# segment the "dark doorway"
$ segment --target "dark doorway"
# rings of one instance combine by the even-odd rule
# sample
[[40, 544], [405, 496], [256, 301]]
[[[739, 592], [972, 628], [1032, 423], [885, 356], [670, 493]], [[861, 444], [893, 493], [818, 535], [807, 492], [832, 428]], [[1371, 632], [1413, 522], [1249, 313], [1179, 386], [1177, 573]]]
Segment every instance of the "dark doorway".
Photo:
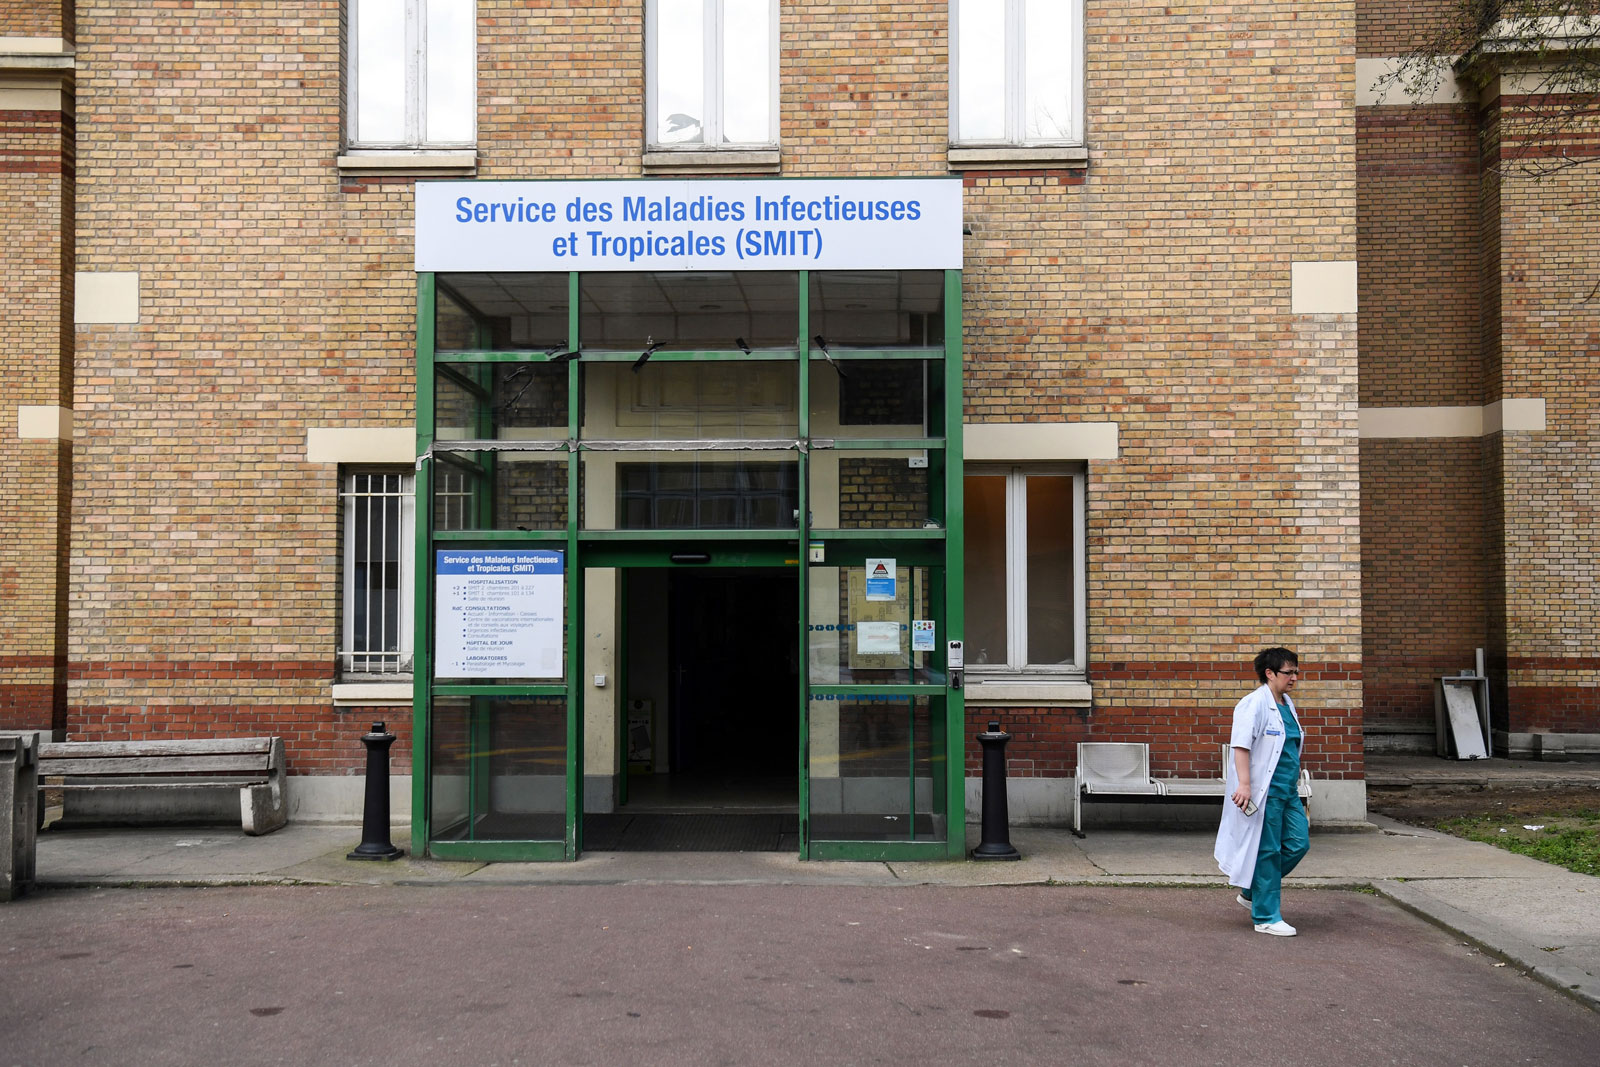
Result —
[[646, 697], [664, 705], [649, 770], [631, 765], [622, 807], [615, 814], [585, 816], [585, 848], [603, 851], [743, 851], [798, 850], [799, 668], [797, 571], [781, 568], [679, 568], [630, 571], [624, 613], [629, 651], [630, 697]]
[[716, 570], [677, 569], [670, 573], [668, 585], [670, 700], [669, 740], [672, 772], [691, 778], [742, 779], [796, 779], [798, 755], [798, 580], [793, 572], [762, 569]]

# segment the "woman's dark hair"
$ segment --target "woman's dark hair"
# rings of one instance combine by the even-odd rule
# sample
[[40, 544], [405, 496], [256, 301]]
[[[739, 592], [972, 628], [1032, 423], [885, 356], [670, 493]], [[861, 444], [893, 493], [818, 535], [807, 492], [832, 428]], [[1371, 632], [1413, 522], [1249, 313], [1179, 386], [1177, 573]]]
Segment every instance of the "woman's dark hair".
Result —
[[1279, 647], [1272, 647], [1263, 650], [1254, 658], [1254, 667], [1260, 682], [1265, 683], [1267, 671], [1279, 672], [1287, 665], [1299, 666], [1296, 654], [1287, 648]]

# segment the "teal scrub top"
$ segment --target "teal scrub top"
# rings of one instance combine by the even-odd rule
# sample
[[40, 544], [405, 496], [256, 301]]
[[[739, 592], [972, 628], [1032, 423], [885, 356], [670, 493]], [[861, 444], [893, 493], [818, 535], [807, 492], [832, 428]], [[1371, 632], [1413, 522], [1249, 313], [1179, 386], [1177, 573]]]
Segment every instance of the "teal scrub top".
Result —
[[1299, 725], [1286, 704], [1281, 703], [1277, 705], [1285, 734], [1284, 748], [1276, 766], [1268, 792], [1268, 796], [1286, 800], [1297, 795], [1300, 770], [1300, 755], [1302, 732]]

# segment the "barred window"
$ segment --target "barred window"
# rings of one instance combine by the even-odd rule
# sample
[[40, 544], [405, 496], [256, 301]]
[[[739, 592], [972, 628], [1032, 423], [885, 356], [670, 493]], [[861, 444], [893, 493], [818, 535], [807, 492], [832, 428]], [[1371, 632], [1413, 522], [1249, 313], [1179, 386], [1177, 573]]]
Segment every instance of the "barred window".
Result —
[[414, 476], [409, 470], [369, 470], [344, 471], [341, 492], [341, 511], [343, 530], [343, 599], [339, 675], [408, 675], [412, 670], [414, 515]]

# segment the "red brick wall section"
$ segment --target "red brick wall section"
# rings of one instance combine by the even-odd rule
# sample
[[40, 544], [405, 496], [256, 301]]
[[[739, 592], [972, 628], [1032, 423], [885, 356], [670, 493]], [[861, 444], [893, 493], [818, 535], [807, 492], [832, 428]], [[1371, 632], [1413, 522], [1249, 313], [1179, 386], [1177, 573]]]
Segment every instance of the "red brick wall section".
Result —
[[[1600, 665], [1594, 658], [1594, 635], [1600, 632], [1600, 500], [1593, 489], [1600, 480], [1600, 451], [1595, 448], [1600, 416], [1600, 302], [1591, 295], [1599, 278], [1594, 251], [1600, 241], [1600, 199], [1593, 196], [1596, 161], [1542, 175], [1530, 173], [1518, 160], [1534, 148], [1545, 158], [1565, 150], [1580, 159], [1592, 154], [1600, 134], [1600, 120], [1581, 96], [1564, 101], [1502, 97], [1500, 111], [1488, 115], [1503, 162], [1497, 186], [1499, 214], [1498, 301], [1500, 326], [1499, 381], [1501, 397], [1543, 399], [1546, 422], [1543, 431], [1509, 431], [1499, 435], [1504, 548], [1503, 581], [1508, 722], [1513, 733], [1542, 729], [1593, 733], [1600, 730]], [[1560, 103], [1587, 116], [1553, 142], [1540, 128], [1541, 113]]]
[[1440, 26], [1450, 25], [1455, 21], [1453, 17], [1462, 5], [1462, 0], [1361, 0], [1356, 5], [1356, 55], [1364, 57], [1396, 57], [1405, 55], [1436, 38]]
[[[1182, 687], [1206, 697], [1093, 709], [968, 707], [967, 714], [969, 738], [995, 720], [1014, 738], [1007, 745], [1007, 773], [1015, 777], [1057, 777], [1075, 773], [1077, 743], [1088, 741], [1149, 743], [1152, 774], [1158, 777], [1213, 778], [1220, 772], [1220, 746], [1229, 741], [1234, 704], [1258, 686], [1250, 663], [1107, 664], [1097, 677], [1136, 686]], [[1303, 675], [1294, 699], [1307, 734], [1302, 764], [1317, 777], [1335, 779], [1361, 778], [1365, 772], [1360, 707], [1322, 703], [1329, 693], [1359, 692], [1360, 673], [1341, 663], [1320, 664], [1302, 660]], [[982, 774], [981, 747], [974, 743], [968, 747], [966, 766], [969, 777]]]
[[63, 112], [0, 108], [0, 247], [6, 248], [0, 278], [0, 328], [0, 481], [7, 489], [0, 522], [0, 729], [58, 729], [65, 726], [65, 605], [66, 513], [71, 497], [71, 444], [53, 439], [20, 439], [18, 422], [20, 406], [63, 406], [71, 404], [72, 362], [70, 343], [72, 236], [73, 124]]
[[72, 39], [73, 1], [69, 0], [53, 2], [37, 0], [0, 0], [0, 37], [43, 37]]
[[1434, 717], [1432, 679], [1474, 667], [1476, 648], [1488, 648], [1486, 603], [1489, 583], [1482, 446], [1477, 438], [1364, 440], [1361, 451], [1363, 586], [1362, 590], [1364, 693], [1367, 722], [1431, 726]]
[[365, 772], [366, 751], [360, 740], [374, 721], [380, 721], [398, 738], [390, 750], [390, 772], [398, 775], [411, 774], [411, 708], [362, 707], [359, 713], [332, 719], [325, 704], [174, 704], [159, 702], [141, 705], [74, 706], [71, 739], [103, 741], [184, 738], [278, 736], [284, 739], [288, 775], [359, 775]]
[[1365, 407], [1475, 405], [1483, 402], [1480, 307], [1478, 142], [1476, 116], [1472, 108], [1447, 106], [1405, 107], [1362, 108], [1358, 113], [1357, 188], [1359, 287], [1361, 332], [1360, 399]]

